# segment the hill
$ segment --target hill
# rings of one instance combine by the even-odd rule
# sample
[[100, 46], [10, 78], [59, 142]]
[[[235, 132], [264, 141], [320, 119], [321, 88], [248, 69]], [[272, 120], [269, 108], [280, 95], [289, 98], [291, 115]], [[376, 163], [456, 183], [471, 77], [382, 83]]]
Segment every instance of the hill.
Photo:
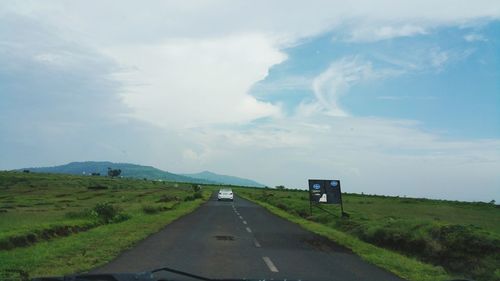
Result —
[[105, 161], [87, 161], [83, 162], [72, 162], [68, 164], [50, 167], [24, 168], [36, 173], [49, 173], [68, 174], [79, 175], [95, 173], [99, 173], [102, 175], [107, 175], [108, 166], [114, 169], [121, 169], [121, 176], [126, 177], [143, 179], [144, 178], [152, 180], [160, 180], [195, 183], [208, 184], [218, 184], [218, 182], [175, 174], [152, 167], [126, 163], [116, 163]]
[[121, 176], [125, 177], [142, 179], [145, 178], [151, 180], [161, 180], [192, 183], [209, 184], [221, 184], [241, 186], [260, 187], [264, 187], [264, 185], [249, 179], [242, 178], [231, 176], [218, 174], [206, 171], [200, 173], [186, 174], [177, 174], [161, 170], [154, 167], [127, 163], [115, 163], [107, 161], [86, 161], [82, 162], [73, 162], [63, 165], [48, 167], [36, 167], [20, 169], [18, 170], [29, 170], [36, 173], [55, 173], [59, 174], [88, 175], [94, 173], [99, 173], [104, 176], [107, 175], [108, 167], [121, 170]]
[[255, 181], [248, 179], [231, 176], [218, 174], [207, 171], [203, 171], [203, 172], [191, 174], [181, 174], [187, 177], [210, 181], [216, 182], [229, 185], [241, 186], [260, 187], [264, 187], [266, 186]]

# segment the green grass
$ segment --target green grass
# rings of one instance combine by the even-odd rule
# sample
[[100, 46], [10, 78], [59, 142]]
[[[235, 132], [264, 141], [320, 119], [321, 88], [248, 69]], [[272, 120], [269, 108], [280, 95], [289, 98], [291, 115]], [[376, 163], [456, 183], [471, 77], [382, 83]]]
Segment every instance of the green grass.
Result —
[[[172, 221], [192, 211], [208, 199], [211, 192], [208, 188], [198, 194], [194, 193], [190, 184], [164, 183], [140, 180], [118, 179], [58, 175], [0, 172], [0, 211], [0, 242], [10, 242], [9, 250], [0, 250], [0, 280], [9, 276], [15, 278], [20, 275], [8, 273], [13, 270], [20, 271], [32, 276], [59, 275], [85, 271], [110, 261], [125, 249], [132, 247], [135, 243], [156, 232]], [[97, 206], [104, 203], [113, 207], [124, 220], [110, 223], [104, 222], [95, 212]], [[21, 237], [32, 237], [28, 243], [20, 243]], [[88, 187], [105, 186], [107, 189], [93, 190]], [[68, 231], [72, 226], [75, 231]]]
[[[206, 200], [211, 192], [221, 186], [204, 186], [201, 193], [194, 192], [191, 184], [99, 177], [0, 172], [0, 280], [12, 275], [8, 270], [16, 270], [31, 276], [66, 274], [85, 271], [110, 261], [120, 253], [177, 218], [192, 211]], [[313, 215], [309, 214], [308, 192], [282, 191], [232, 187], [237, 193], [257, 202], [276, 214], [300, 225], [306, 229], [329, 238], [351, 249], [365, 260], [388, 270], [408, 280], [416, 281], [447, 280], [454, 276], [464, 276], [480, 280], [500, 280], [500, 210], [497, 205], [488, 204], [348, 194], [344, 194], [345, 209], [350, 215], [348, 219], [339, 217], [339, 206], [323, 206], [329, 213], [315, 209]], [[115, 211], [108, 223], [96, 214], [96, 210], [105, 203]]]
[[343, 195], [345, 211], [349, 213], [349, 218], [341, 218], [339, 206], [322, 205], [328, 212], [314, 208], [313, 215], [310, 214], [307, 192], [248, 189], [237, 189], [238, 193], [264, 206], [277, 214], [303, 226], [307, 229], [325, 236], [350, 248], [364, 259], [395, 273], [409, 280], [445, 280], [455, 276], [463, 276], [480, 280], [500, 280], [500, 241], [499, 236], [500, 209], [495, 205], [483, 203], [471, 203], [447, 201], [347, 194]]

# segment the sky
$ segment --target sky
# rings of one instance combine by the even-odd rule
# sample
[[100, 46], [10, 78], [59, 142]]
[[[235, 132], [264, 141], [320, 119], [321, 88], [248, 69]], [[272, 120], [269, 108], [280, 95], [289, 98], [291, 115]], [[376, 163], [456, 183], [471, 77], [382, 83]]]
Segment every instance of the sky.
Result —
[[65, 164], [74, 161], [111, 161], [150, 165], [175, 173], [209, 171], [253, 179], [269, 186], [284, 185], [290, 188], [306, 188], [309, 178], [340, 179], [344, 192], [349, 192], [472, 201], [500, 201], [500, 2], [496, 1], [231, 1], [0, 1], [0, 170]]

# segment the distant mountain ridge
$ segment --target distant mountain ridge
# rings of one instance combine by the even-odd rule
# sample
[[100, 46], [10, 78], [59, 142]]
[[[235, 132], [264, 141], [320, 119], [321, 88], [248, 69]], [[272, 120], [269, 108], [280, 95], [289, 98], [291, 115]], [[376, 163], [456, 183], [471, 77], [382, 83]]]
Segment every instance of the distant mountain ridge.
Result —
[[[239, 178], [235, 177], [220, 175], [206, 171], [198, 174], [191, 174], [197, 176], [192, 176], [172, 173], [158, 169], [154, 167], [127, 163], [115, 163], [107, 161], [85, 161], [83, 162], [73, 162], [62, 165], [50, 167], [37, 167], [18, 169], [19, 170], [29, 170], [36, 173], [55, 173], [79, 175], [86, 174], [99, 173], [103, 176], [107, 175], [108, 167], [121, 170], [121, 176], [141, 179], [145, 178], [151, 180], [161, 180], [183, 182], [206, 184], [223, 184], [249, 186], [263, 187], [263, 185], [248, 179]], [[235, 184], [239, 182], [244, 184]], [[213, 180], [217, 178], [220, 180]]]
[[202, 179], [216, 182], [220, 182], [226, 184], [239, 186], [260, 187], [264, 187], [266, 186], [255, 181], [248, 179], [231, 176], [218, 174], [207, 171], [203, 171], [203, 172], [191, 174], [181, 174], [181, 175], [193, 178]]

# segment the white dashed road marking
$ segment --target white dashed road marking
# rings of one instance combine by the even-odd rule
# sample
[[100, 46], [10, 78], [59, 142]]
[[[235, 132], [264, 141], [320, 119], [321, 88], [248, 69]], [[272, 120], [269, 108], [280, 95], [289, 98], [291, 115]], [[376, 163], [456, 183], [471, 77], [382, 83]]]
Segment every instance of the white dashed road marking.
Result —
[[243, 224], [245, 224], [246, 226], [247, 222], [243, 220]]
[[251, 233], [253, 231], [248, 227], [246, 227], [247, 232]]
[[261, 246], [259, 242], [254, 238], [254, 245], [258, 248], [262, 247]]
[[275, 265], [273, 263], [270, 259], [269, 257], [263, 257], [263, 259], [266, 264], [271, 272], [279, 272]]

